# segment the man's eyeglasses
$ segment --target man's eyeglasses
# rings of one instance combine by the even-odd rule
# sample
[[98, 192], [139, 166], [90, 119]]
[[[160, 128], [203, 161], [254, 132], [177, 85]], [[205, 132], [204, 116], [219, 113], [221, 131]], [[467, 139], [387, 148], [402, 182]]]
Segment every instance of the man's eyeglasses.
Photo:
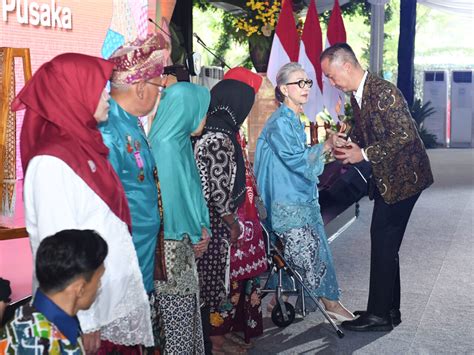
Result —
[[313, 81], [310, 79], [304, 80], [302, 79], [295, 82], [286, 83], [285, 85], [298, 85], [299, 88], [304, 88], [305, 86], [305, 85], [309, 88], [311, 88], [313, 85]]
[[148, 81], [145, 82], [154, 86], [158, 87], [159, 92], [162, 92], [166, 87], [166, 85], [159, 84]]

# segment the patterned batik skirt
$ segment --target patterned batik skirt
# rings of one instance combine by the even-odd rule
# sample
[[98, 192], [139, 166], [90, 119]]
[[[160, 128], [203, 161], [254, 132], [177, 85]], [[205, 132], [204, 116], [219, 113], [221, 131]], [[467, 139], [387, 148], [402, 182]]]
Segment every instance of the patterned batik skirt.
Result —
[[300, 228], [293, 228], [282, 234], [280, 236], [284, 245], [284, 256], [289, 265], [297, 271], [301, 276], [305, 285], [306, 285], [315, 297], [323, 297], [332, 300], [339, 300], [340, 294], [336, 277], [332, 256], [323, 227], [318, 225], [314, 228], [308, 225]]
[[250, 343], [250, 338], [260, 336], [263, 332], [263, 324], [261, 304], [260, 280], [259, 276], [251, 279], [241, 280], [231, 282], [230, 293], [225, 302], [221, 304], [218, 310], [214, 310], [210, 315], [211, 331], [211, 335], [223, 335], [232, 331], [237, 332], [243, 332], [245, 341]]
[[155, 286], [157, 310], [157, 315], [160, 325], [155, 332], [162, 354], [204, 354], [204, 345], [199, 300], [199, 291], [198, 278], [193, 247], [188, 237], [180, 241], [165, 240], [164, 244], [167, 281], [155, 281]]
[[227, 300], [229, 284], [229, 280], [226, 276], [226, 269], [228, 261], [230, 233], [228, 227], [225, 226], [219, 214], [212, 209], [209, 210], [211, 223], [211, 238], [207, 250], [202, 257], [198, 259], [198, 268], [200, 283], [200, 292], [201, 302], [210, 308], [211, 313], [219, 311], [221, 304]]

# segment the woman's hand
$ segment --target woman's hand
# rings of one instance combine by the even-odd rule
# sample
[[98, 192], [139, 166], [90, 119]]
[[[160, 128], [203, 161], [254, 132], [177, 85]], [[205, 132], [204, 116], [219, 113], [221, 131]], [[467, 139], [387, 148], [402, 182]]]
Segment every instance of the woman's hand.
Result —
[[346, 142], [347, 134], [337, 132], [327, 129], [328, 138], [324, 143], [324, 151], [333, 150], [331, 149], [343, 147], [347, 145], [347, 140]]
[[195, 255], [196, 258], [200, 258], [207, 250], [210, 241], [210, 237], [208, 232], [206, 228], [202, 226], [202, 236], [200, 242], [193, 246], [193, 247]]
[[235, 246], [237, 246], [239, 235], [240, 237], [241, 231], [240, 224], [241, 223], [237, 222], [233, 224], [230, 229], [230, 242]]
[[101, 342], [100, 337], [100, 331], [95, 331], [97, 332], [88, 333], [84, 333], [82, 336], [82, 340], [84, 348], [86, 352], [86, 354], [96, 354], [98, 351], [100, 347]]
[[240, 222], [237, 216], [238, 215], [230, 214], [222, 217], [223, 220], [229, 229], [230, 233], [230, 240], [231, 244], [236, 245], [239, 237], [241, 233]]

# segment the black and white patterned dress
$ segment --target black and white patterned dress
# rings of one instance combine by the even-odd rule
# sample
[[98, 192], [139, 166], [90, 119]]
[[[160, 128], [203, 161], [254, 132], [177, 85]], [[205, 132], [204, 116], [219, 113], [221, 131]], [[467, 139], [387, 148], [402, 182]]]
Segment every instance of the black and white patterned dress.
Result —
[[163, 354], [204, 354], [204, 345], [201, 318], [198, 295], [199, 291], [198, 278], [195, 263], [195, 256], [190, 239], [186, 237], [182, 240], [165, 240], [164, 244], [167, 276], [167, 281], [155, 281], [156, 302], [157, 306], [156, 312], [160, 323], [155, 335]]
[[230, 232], [221, 217], [237, 211], [232, 201], [232, 193], [236, 170], [236, 163], [234, 157], [234, 146], [226, 134], [218, 132], [207, 132], [196, 141], [194, 150], [197, 166], [200, 174], [204, 195], [209, 207], [212, 237], [207, 252], [197, 262], [200, 281], [200, 298], [211, 310], [211, 325], [212, 323], [212, 313], [218, 312], [219, 306], [227, 300], [226, 281], [226, 265], [229, 248]]

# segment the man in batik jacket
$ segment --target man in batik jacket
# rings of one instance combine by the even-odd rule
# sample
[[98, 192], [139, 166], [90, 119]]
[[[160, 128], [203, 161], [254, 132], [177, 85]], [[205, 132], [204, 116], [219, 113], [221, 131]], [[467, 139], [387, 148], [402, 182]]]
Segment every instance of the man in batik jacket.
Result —
[[369, 197], [374, 200], [374, 206], [371, 225], [371, 262], [369, 296], [367, 310], [353, 312], [360, 315], [356, 320], [343, 322], [342, 326], [346, 329], [357, 331], [390, 331], [401, 322], [400, 303], [400, 295], [399, 250], [411, 212], [421, 192], [433, 183], [433, 178], [428, 157], [405, 99], [399, 90], [392, 84], [362, 69], [350, 46], [344, 43], [340, 43], [326, 49], [321, 55], [322, 70], [333, 86], [351, 94], [351, 102], [354, 114], [354, 128], [347, 143], [341, 138], [337, 143], [341, 148], [338, 152], [338, 157], [345, 163], [355, 163], [365, 160], [370, 162], [373, 174], [369, 186]]

